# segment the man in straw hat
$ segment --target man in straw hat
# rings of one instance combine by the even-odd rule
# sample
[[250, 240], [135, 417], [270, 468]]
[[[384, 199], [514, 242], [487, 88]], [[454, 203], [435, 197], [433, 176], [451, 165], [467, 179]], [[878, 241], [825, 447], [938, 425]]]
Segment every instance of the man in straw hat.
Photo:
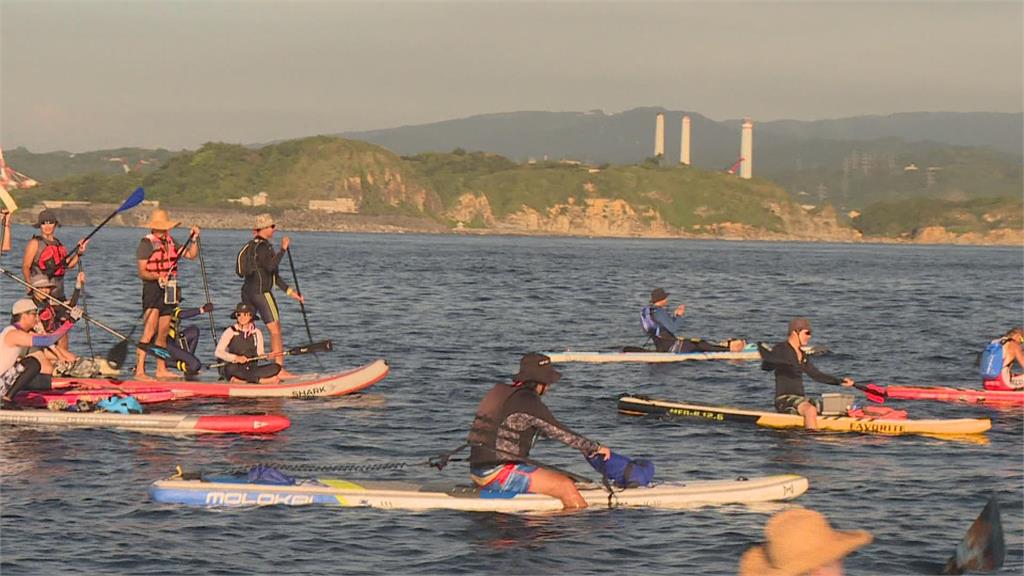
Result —
[[67, 271], [77, 266], [81, 255], [85, 252], [88, 241], [80, 240], [78, 244], [78, 252], [64, 263], [68, 253], [66, 248], [55, 235], [56, 228], [60, 226], [57, 213], [50, 209], [43, 209], [37, 216], [37, 220], [33, 227], [41, 230], [26, 244], [22, 264], [22, 270], [25, 281], [30, 282], [35, 278], [44, 276], [54, 281], [53, 295], [62, 300], [66, 299], [64, 281]]
[[740, 560], [739, 576], [843, 576], [843, 558], [872, 541], [873, 537], [869, 532], [861, 530], [849, 531], [834, 530], [823, 515], [815, 511], [806, 509], [793, 509], [780, 512], [770, 518], [765, 527], [765, 542], [746, 551]]
[[[180, 299], [177, 288], [178, 261], [181, 256], [193, 260], [198, 254], [198, 244], [192, 243], [184, 253], [180, 251], [169, 231], [180, 223], [171, 221], [166, 210], [155, 208], [145, 226], [151, 232], [140, 240], [136, 254], [138, 276], [142, 281], [142, 298], [144, 329], [140, 344], [146, 345], [153, 342], [160, 347], [166, 347], [172, 314]], [[146, 351], [138, 346], [134, 378], [141, 380], [152, 380], [145, 372]], [[176, 375], [168, 370], [164, 359], [157, 357], [155, 377], [160, 378], [172, 378]], [[189, 237], [198, 238], [200, 231], [198, 227], [192, 226]]]
[[52, 364], [40, 351], [24, 354], [30, 347], [43, 348], [51, 346], [66, 335], [76, 321], [82, 317], [82, 310], [76, 307], [71, 313], [69, 318], [55, 331], [49, 334], [34, 334], [34, 329], [39, 320], [36, 303], [32, 299], [24, 298], [14, 302], [11, 311], [11, 323], [0, 332], [0, 406], [7, 409], [14, 408], [13, 399], [20, 390], [49, 390], [52, 385]]
[[241, 248], [236, 259], [236, 274], [244, 279], [241, 291], [241, 302], [249, 305], [264, 322], [270, 334], [271, 350], [276, 363], [282, 368], [277, 376], [283, 379], [295, 376], [284, 369], [284, 348], [278, 306], [272, 292], [274, 286], [284, 290], [286, 294], [300, 302], [304, 302], [303, 296], [285, 282], [279, 272], [280, 261], [290, 247], [290, 239], [286, 236], [282, 238], [280, 251], [275, 251], [271, 241], [276, 229], [276, 224], [271, 214], [261, 214], [256, 217], [253, 228], [254, 237]]
[[848, 377], [841, 379], [836, 376], [822, 372], [811, 362], [810, 358], [804, 350], [809, 344], [812, 333], [811, 325], [808, 319], [800, 317], [790, 320], [787, 340], [779, 343], [769, 350], [759, 348], [762, 358], [762, 369], [766, 371], [774, 371], [776, 384], [774, 405], [777, 412], [803, 415], [805, 429], [817, 429], [817, 415], [821, 412], [822, 404], [820, 397], [811, 397], [806, 394], [803, 383], [803, 374], [807, 374], [816, 381], [827, 384], [849, 387], [854, 385], [854, 380]]
[[541, 399], [551, 385], [560, 380], [561, 374], [553, 368], [549, 356], [537, 353], [528, 353], [521, 358], [519, 372], [513, 376], [511, 384], [498, 383], [485, 396], [478, 407], [467, 441], [471, 448], [470, 463], [472, 481], [484, 491], [545, 494], [560, 499], [565, 509], [586, 508], [587, 504], [576, 487], [572, 479], [558, 471], [540, 467], [529, 461], [529, 453], [538, 434], [561, 442], [578, 450], [588, 457], [600, 454], [606, 461], [612, 453], [609, 449], [574, 432], [557, 421]]
[[658, 287], [651, 292], [649, 305], [644, 307], [641, 313], [642, 326], [654, 343], [657, 351], [662, 352], [688, 353], [695, 352], [740, 352], [747, 345], [743, 339], [730, 339], [724, 344], [718, 344], [699, 338], [688, 338], [681, 336], [683, 328], [683, 316], [686, 310], [685, 304], [679, 304], [673, 311], [669, 313], [668, 302], [669, 294], [663, 288]]

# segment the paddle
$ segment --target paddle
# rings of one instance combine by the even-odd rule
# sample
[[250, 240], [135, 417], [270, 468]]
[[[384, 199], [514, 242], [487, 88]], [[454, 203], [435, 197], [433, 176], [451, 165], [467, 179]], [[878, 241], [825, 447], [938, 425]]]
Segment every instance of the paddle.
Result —
[[[298, 355], [321, 352], [328, 352], [334, 349], [332, 340], [325, 340], [292, 348], [282, 352], [265, 354], [249, 359], [252, 360], [261, 360], [279, 356]], [[208, 368], [220, 368], [230, 363], [227, 362], [219, 362], [208, 366]]]
[[[108, 355], [107, 359], [110, 364], [116, 368], [120, 367], [124, 360], [127, 348], [126, 348], [129, 338], [103, 323], [95, 319], [83, 312], [81, 318], [120, 339], [125, 347], [125, 350], [120, 357], [118, 362], [114, 361], [119, 359], [114, 355], [115, 351], [113, 348]], [[4, 268], [0, 267], [0, 273], [15, 281], [31, 291], [43, 296], [53, 303], [71, 311], [75, 308], [63, 301], [39, 289], [33, 287]], [[153, 345], [149, 345], [137, 344], [136, 346], [153, 354], [165, 359], [170, 358], [169, 352], [164, 348]]]
[[873, 383], [862, 384], [858, 383], [854, 383], [854, 387], [864, 392], [869, 401], [881, 404], [884, 403], [887, 397], [887, 391], [885, 387], [877, 385]]
[[[201, 240], [197, 238], [196, 242], [198, 250], [198, 255], [202, 280], [207, 303], [212, 303], [209, 288], [207, 275], [206, 271], [205, 262], [203, 255]], [[217, 340], [216, 329], [212, 308], [208, 313], [209, 317], [211, 332], [211, 337], [215, 344]]]
[[79, 250], [80, 246], [86, 242], [102, 228], [115, 216], [120, 213], [133, 208], [144, 200], [145, 196], [143, 187], [139, 187], [113, 212], [108, 216], [91, 232], [78, 243], [62, 260], [58, 268], [66, 267]]
[[[302, 293], [299, 285], [290, 247], [286, 251], [290, 268], [295, 286], [295, 291], [301, 296]], [[307, 333], [308, 340], [311, 344], [313, 341], [307, 314], [302, 300], [299, 300], [301, 313], [304, 321], [305, 329]], [[322, 371], [323, 368], [322, 364], [314, 352], [314, 357]]]
[[998, 570], [1003, 564], [1005, 557], [1005, 543], [998, 502], [993, 495], [989, 500], [984, 509], [971, 526], [951, 557], [947, 561], [942, 574], [962, 574], [968, 571], [991, 571]]

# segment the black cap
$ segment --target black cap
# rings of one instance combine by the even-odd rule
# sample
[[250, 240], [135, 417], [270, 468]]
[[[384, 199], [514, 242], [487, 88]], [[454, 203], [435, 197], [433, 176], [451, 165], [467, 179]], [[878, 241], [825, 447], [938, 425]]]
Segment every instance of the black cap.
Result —
[[556, 382], [561, 378], [561, 374], [551, 366], [551, 360], [548, 356], [538, 353], [527, 353], [521, 359], [519, 372], [512, 377], [515, 382], [533, 382], [545, 384], [552, 384]]
[[650, 302], [653, 304], [661, 301], [668, 298], [669, 294], [662, 288], [659, 287], [654, 289], [651, 293], [651, 297]]
[[49, 221], [56, 222], [59, 226], [59, 221], [56, 212], [50, 209], [46, 208], [46, 209], [41, 210], [37, 216], [37, 222], [32, 226], [36, 228], [40, 228], [43, 222]]
[[244, 303], [238, 303], [233, 311], [230, 316], [232, 319], [236, 319], [238, 314], [241, 313], [246, 312], [251, 315], [255, 321], [258, 317], [258, 316], [254, 309], [251, 305]]

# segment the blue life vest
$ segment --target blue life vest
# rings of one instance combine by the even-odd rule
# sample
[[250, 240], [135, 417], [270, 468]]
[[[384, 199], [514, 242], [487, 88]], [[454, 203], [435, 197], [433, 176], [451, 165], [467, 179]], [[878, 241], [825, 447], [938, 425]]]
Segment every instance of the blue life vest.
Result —
[[255, 466], [248, 472], [247, 479], [249, 483], [257, 484], [280, 485], [293, 485], [297, 482], [295, 478], [285, 474], [275, 467], [260, 464]]
[[604, 460], [600, 453], [587, 458], [591, 466], [612, 484], [620, 488], [626, 488], [650, 485], [654, 478], [655, 468], [652, 461], [641, 459], [634, 460], [622, 455], [613, 452], [608, 460]]
[[141, 414], [143, 410], [137, 399], [131, 396], [126, 396], [122, 397], [116, 396], [112, 396], [97, 403], [96, 408], [104, 411], [125, 414], [132, 412]]
[[653, 319], [652, 310], [652, 305], [649, 305], [642, 308], [640, 315], [641, 325], [646, 335], [653, 337], [660, 337], [661, 326]]
[[980, 374], [983, 379], [995, 379], [999, 377], [1003, 369], [1003, 339], [997, 339], [988, 344], [981, 354], [980, 361]]

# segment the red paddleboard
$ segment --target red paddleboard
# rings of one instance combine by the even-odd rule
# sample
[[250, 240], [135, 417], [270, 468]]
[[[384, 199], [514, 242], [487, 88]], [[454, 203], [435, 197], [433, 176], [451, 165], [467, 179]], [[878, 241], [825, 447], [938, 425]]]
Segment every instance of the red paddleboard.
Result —
[[[47, 408], [53, 406], [60, 409], [74, 405], [81, 399], [93, 404], [113, 396], [126, 396], [130, 394], [121, 389], [103, 388], [91, 388], [87, 389], [69, 388], [70, 389], [43, 391], [26, 391], [18, 393], [13, 399], [19, 406]], [[171, 401], [182, 397], [171, 390], [158, 388], [140, 388], [129, 393], [141, 404], [148, 404]]]
[[994, 390], [959, 388], [937, 387], [894, 386], [889, 385], [886, 389], [888, 399], [915, 400], [926, 400], [975, 404], [1006, 406], [1018, 405], [1024, 407], [1024, 390]]

